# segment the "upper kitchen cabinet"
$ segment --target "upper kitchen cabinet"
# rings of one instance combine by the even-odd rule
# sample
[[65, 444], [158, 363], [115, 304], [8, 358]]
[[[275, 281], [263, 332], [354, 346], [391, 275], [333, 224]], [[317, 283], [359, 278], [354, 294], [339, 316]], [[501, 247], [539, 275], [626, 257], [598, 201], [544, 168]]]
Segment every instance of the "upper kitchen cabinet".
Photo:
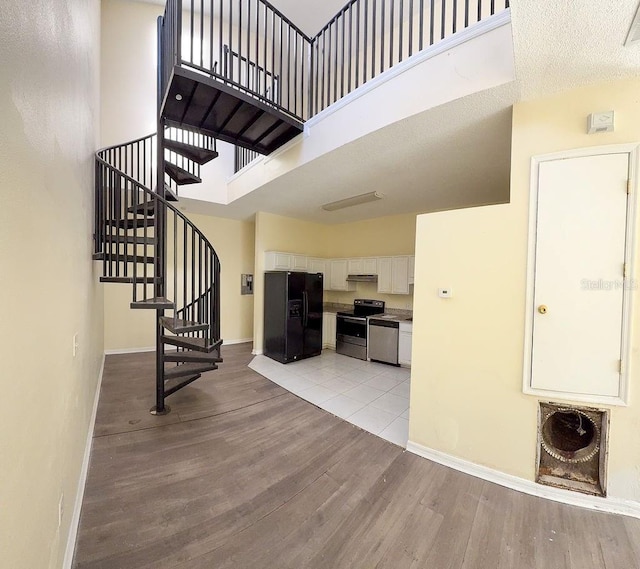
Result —
[[308, 260], [307, 256], [303, 255], [296, 254], [292, 254], [292, 271], [302, 271], [304, 272], [308, 270]]
[[265, 270], [292, 270], [292, 255], [288, 253], [283, 253], [270, 251], [265, 253]]
[[323, 290], [330, 290], [330, 284], [331, 286], [330, 278], [329, 261], [325, 259], [317, 258], [308, 258], [308, 268], [307, 270], [311, 273], [323, 273]]
[[410, 256], [409, 259], [409, 271], [408, 280], [410, 285], [414, 285], [415, 267], [415, 256]]
[[274, 270], [299, 271], [308, 271], [308, 259], [306, 255], [279, 252], [271, 251], [265, 252], [265, 270], [269, 271]]
[[330, 283], [330, 290], [347, 291], [352, 291], [356, 290], [355, 283], [347, 281], [348, 269], [348, 259], [333, 259], [329, 261]]
[[377, 259], [378, 271], [378, 292], [390, 294], [409, 294], [409, 256], [398, 256], [394, 257], [381, 257]]
[[377, 259], [378, 279], [378, 286], [377, 291], [380, 293], [386, 293], [390, 294], [392, 291], [392, 257], [380, 257]]
[[355, 258], [347, 260], [347, 268], [348, 274], [370, 274], [377, 275], [377, 265], [378, 259], [374, 257], [370, 257], [366, 258]]

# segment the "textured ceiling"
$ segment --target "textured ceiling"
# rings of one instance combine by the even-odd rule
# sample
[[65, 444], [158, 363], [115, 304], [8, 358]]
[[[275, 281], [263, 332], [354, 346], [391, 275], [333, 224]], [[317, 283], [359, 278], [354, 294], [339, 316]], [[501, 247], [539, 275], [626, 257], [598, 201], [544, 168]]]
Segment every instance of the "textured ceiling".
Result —
[[[640, 45], [623, 46], [639, 0], [511, 0], [512, 22], [517, 80], [513, 83], [449, 103], [383, 129], [336, 150], [268, 184], [228, 206], [218, 206], [185, 200], [187, 209], [228, 217], [247, 218], [258, 210], [329, 223], [338, 223], [399, 213], [433, 211], [508, 200], [510, 161], [510, 130], [511, 108], [514, 102], [536, 98], [584, 85], [637, 76], [640, 71]], [[343, 0], [271, 0], [273, 4], [310, 35], [316, 33], [343, 4]], [[330, 213], [321, 211], [320, 204], [374, 190], [385, 193], [385, 200]]]

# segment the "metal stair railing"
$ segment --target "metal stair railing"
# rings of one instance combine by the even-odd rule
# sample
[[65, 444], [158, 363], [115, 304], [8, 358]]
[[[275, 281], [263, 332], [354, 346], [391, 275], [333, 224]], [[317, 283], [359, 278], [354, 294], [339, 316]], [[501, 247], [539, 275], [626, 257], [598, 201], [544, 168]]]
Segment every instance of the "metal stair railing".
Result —
[[509, 0], [351, 0], [313, 37], [308, 36], [266, 0], [167, 0], [164, 17], [159, 18], [160, 56], [161, 64], [159, 102], [166, 95], [174, 66], [185, 67], [237, 89], [301, 121], [307, 120], [373, 78], [424, 49], [456, 33], [509, 8]]
[[[174, 318], [183, 315], [194, 321], [209, 324], [209, 329], [190, 333], [192, 337], [205, 338], [208, 343], [215, 343], [220, 337], [220, 260], [213, 246], [199, 229], [179, 210], [145, 183], [152, 185], [155, 180], [148, 158], [138, 157], [132, 148], [150, 148], [154, 134], [126, 144], [102, 149], [96, 153], [95, 200], [95, 253], [102, 255], [104, 276], [133, 278], [133, 302], [150, 301], [154, 298], [165, 297], [174, 304]], [[149, 279], [153, 279], [153, 294], [149, 290]], [[153, 258], [153, 274], [147, 260]], [[137, 157], [132, 165], [131, 156]], [[130, 173], [135, 173], [139, 179], [134, 178]], [[155, 225], [159, 218], [164, 221]]]

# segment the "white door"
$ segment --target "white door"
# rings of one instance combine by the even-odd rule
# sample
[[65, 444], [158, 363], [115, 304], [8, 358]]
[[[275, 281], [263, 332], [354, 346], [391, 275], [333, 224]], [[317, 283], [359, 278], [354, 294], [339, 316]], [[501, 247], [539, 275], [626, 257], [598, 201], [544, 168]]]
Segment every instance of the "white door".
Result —
[[531, 388], [573, 394], [617, 397], [620, 393], [620, 383], [623, 340], [623, 314], [625, 309], [624, 276], [627, 223], [627, 181], [629, 177], [629, 153], [588, 156], [541, 162], [539, 168], [535, 246], [535, 267], [532, 318]]

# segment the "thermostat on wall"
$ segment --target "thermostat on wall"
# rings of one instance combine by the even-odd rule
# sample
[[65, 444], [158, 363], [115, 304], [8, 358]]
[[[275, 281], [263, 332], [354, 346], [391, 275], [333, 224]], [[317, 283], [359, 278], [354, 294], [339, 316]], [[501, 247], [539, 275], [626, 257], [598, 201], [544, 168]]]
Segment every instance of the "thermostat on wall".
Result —
[[452, 296], [452, 289], [450, 288], [442, 288], [438, 289], [438, 296], [441, 298], [451, 298]]

